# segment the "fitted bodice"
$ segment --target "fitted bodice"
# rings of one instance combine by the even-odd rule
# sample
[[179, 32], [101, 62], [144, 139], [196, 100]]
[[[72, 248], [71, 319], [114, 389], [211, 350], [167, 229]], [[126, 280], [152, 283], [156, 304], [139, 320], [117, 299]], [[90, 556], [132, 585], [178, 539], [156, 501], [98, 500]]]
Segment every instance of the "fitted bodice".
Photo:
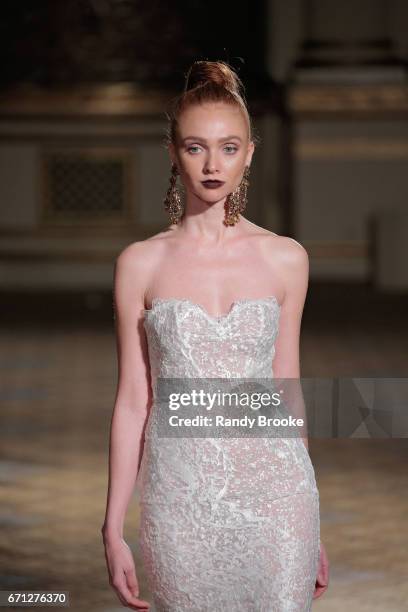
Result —
[[171, 298], [153, 298], [151, 309], [145, 311], [144, 325], [147, 334], [152, 383], [154, 389], [157, 378], [202, 377], [236, 378], [241, 377], [268, 378], [273, 377], [272, 363], [275, 353], [275, 342], [278, 332], [280, 305], [275, 295], [262, 298], [236, 300], [227, 314], [219, 316], [210, 315], [202, 306], [187, 299]]

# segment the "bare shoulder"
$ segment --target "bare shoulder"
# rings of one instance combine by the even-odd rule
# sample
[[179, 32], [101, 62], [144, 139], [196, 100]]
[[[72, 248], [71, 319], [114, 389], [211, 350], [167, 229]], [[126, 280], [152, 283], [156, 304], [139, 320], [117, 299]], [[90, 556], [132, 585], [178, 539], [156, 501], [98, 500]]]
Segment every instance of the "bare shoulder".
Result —
[[163, 252], [173, 232], [165, 230], [144, 240], [134, 242], [126, 246], [118, 255], [116, 261], [116, 266], [128, 271], [136, 271], [148, 273], [155, 264], [158, 259]]
[[303, 267], [308, 261], [308, 255], [306, 250], [300, 243], [293, 239], [293, 238], [281, 235], [266, 230], [258, 235], [258, 240], [266, 257], [267, 257], [273, 262], [277, 262], [280, 264], [285, 264], [296, 267]]
[[306, 249], [298, 242], [290, 237], [275, 234], [266, 239], [263, 250], [274, 274], [279, 275], [284, 289], [284, 301], [288, 298], [292, 297], [299, 303], [303, 303], [307, 291], [309, 275], [309, 258]]
[[158, 234], [147, 239], [133, 242], [125, 247], [118, 255], [115, 262], [114, 287], [114, 293], [116, 301], [144, 304], [145, 293], [152, 277], [162, 256], [167, 240], [168, 239]]
[[279, 253], [281, 263], [282, 263], [292, 268], [301, 269], [308, 267], [308, 254], [303, 245], [291, 237], [283, 236], [279, 236], [277, 249]]

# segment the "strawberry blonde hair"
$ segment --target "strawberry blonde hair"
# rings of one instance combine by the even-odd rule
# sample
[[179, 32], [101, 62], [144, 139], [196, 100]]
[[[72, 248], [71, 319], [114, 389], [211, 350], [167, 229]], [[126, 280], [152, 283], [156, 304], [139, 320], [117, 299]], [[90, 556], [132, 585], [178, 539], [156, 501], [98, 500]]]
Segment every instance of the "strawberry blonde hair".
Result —
[[248, 128], [249, 140], [258, 140], [255, 136], [245, 97], [243, 84], [235, 70], [223, 61], [210, 61], [202, 60], [193, 63], [185, 76], [185, 83], [184, 92], [172, 100], [166, 113], [169, 124], [166, 134], [166, 144], [177, 142], [179, 117], [186, 108], [208, 102], [223, 102], [240, 108], [246, 120]]

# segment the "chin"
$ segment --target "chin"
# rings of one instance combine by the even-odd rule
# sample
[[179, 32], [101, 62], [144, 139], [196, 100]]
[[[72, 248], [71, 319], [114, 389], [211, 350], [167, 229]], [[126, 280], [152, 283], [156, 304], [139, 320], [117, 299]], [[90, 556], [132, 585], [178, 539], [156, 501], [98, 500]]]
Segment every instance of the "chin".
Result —
[[212, 192], [203, 188], [204, 190], [204, 194], [201, 190], [199, 197], [203, 200], [208, 203], [215, 203], [219, 201], [224, 199], [227, 196], [229, 192], [224, 189], [225, 190], [217, 190], [217, 192]]
[[214, 197], [214, 198], [210, 200], [207, 198], [203, 200], [208, 206], [212, 206], [225, 199], [226, 196], [217, 196], [219, 197]]

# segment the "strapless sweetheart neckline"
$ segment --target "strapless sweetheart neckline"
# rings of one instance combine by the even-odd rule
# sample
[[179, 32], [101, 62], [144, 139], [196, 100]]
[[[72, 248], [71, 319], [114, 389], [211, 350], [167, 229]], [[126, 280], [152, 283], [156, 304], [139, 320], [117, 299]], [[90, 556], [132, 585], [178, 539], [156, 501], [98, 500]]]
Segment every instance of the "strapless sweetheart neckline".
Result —
[[167, 298], [155, 297], [151, 299], [151, 308], [143, 310], [145, 314], [152, 313], [160, 304], [173, 303], [185, 303], [200, 310], [205, 316], [214, 321], [224, 320], [230, 317], [238, 305], [243, 304], [261, 303], [270, 301], [275, 304], [278, 310], [281, 310], [281, 305], [275, 295], [268, 296], [257, 298], [242, 298], [233, 301], [228, 312], [220, 315], [213, 315], [206, 310], [202, 305], [187, 298], [181, 298], [171, 297]]

